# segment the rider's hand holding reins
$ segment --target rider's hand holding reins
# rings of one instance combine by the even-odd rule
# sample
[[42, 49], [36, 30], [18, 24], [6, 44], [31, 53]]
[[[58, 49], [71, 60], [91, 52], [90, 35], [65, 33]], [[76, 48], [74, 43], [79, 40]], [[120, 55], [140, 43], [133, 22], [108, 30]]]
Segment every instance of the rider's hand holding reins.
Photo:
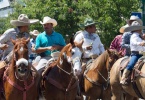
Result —
[[5, 50], [9, 47], [8, 46], [7, 44], [1, 44], [0, 47], [0, 49]]

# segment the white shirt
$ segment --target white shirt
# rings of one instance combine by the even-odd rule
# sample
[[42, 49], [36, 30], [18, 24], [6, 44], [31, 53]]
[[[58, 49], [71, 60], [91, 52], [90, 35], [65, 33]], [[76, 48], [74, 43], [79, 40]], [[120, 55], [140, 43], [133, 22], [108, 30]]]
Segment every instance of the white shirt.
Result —
[[[84, 50], [84, 54], [83, 58], [90, 58], [92, 54], [93, 55], [95, 54], [99, 55], [103, 53], [105, 51], [104, 46], [101, 42], [100, 38], [99, 38], [98, 34], [94, 33], [93, 32], [91, 36], [87, 31], [81, 31], [80, 33], [76, 35], [74, 41], [78, 43], [79, 43], [83, 38], [84, 42], [82, 46], [83, 50]], [[85, 50], [86, 47], [89, 46], [92, 45], [92, 50]]]
[[145, 51], [145, 47], [144, 46], [140, 46], [139, 44], [144, 41], [145, 42], [144, 40], [142, 40], [137, 32], [134, 32], [131, 36], [130, 41], [130, 45], [131, 51]]
[[[4, 54], [3, 53], [3, 58], [4, 58], [13, 50], [13, 46], [14, 46], [12, 42], [11, 43], [11, 39], [15, 39], [14, 40], [16, 39], [18, 34], [19, 34], [19, 32], [18, 28], [13, 28], [6, 30], [0, 37], [0, 43], [3, 44], [8, 44], [8, 48], [3, 52]], [[31, 52], [31, 45], [29, 41], [28, 45], [29, 51], [29, 55]], [[29, 38], [29, 34], [28, 33], [24, 33], [24, 37]]]

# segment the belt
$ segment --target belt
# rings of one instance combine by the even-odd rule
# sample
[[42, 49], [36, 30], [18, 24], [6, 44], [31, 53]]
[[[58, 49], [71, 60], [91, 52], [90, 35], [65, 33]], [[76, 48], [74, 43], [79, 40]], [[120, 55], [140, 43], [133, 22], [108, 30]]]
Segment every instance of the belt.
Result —
[[131, 51], [131, 53], [138, 54], [139, 54], [139, 51]]
[[91, 58], [82, 58], [82, 60], [89, 60], [93, 58]]

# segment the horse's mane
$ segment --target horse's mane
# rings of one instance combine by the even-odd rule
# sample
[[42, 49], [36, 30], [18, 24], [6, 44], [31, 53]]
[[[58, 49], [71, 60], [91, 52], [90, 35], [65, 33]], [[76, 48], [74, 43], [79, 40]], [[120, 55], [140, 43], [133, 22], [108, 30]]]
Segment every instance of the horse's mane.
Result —
[[109, 56], [108, 52], [107, 51], [107, 50], [104, 52], [96, 59], [95, 60], [93, 64], [93, 67], [92, 65], [90, 69], [93, 70], [97, 68], [99, 66], [104, 66], [105, 68], [105, 66], [107, 62], [106, 62]]

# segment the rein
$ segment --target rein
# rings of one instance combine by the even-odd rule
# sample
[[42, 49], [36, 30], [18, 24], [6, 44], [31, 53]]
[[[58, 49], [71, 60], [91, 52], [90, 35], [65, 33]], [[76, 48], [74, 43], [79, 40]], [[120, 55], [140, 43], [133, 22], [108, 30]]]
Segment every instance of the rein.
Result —
[[57, 65], [58, 68], [67, 74], [70, 75], [74, 72], [72, 70], [70, 73], [66, 71]]
[[34, 75], [32, 78], [31, 84], [28, 85], [26, 80], [24, 80], [24, 87], [21, 86], [12, 81], [7, 74], [8, 69], [8, 67], [4, 73], [3, 80], [6, 81], [7, 80], [9, 84], [10, 84], [17, 89], [23, 92], [23, 100], [27, 100], [26, 96], [26, 92], [34, 85], [35, 81], [34, 80]]
[[[109, 60], [106, 61], [108, 62], [107, 65], [109, 69], [107, 70], [108, 72], [108, 77], [106, 79], [98, 69], [97, 67], [96, 69], [98, 73], [104, 80], [107, 84], [107, 87], [103, 87], [105, 91], [108, 87], [110, 78], [110, 68], [111, 70], [110, 66], [112, 65], [109, 61]], [[87, 76], [87, 72], [91, 69], [88, 69], [91, 67], [87, 67], [89, 68], [84, 72], [84, 76], [87, 80], [93, 84], [100, 86], [102, 86], [104, 85], [100, 83], [96, 81], [96, 82], [92, 80], [92, 79]], [[90, 64], [90, 66], [91, 66], [91, 65]]]

